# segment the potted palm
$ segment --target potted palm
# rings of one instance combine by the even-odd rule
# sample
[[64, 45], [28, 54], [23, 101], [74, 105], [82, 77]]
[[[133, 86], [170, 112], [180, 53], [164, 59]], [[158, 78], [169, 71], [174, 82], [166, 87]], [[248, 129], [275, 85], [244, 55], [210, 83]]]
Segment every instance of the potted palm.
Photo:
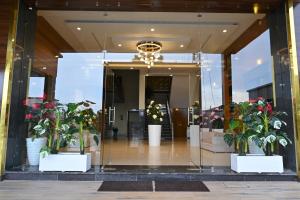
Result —
[[146, 110], [149, 122], [148, 128], [149, 146], [160, 146], [161, 136], [161, 124], [163, 121], [163, 114], [161, 111], [161, 105], [159, 104], [155, 104], [155, 102], [153, 101], [151, 101]]
[[47, 102], [43, 102], [45, 98], [35, 98], [33, 99], [28, 99], [24, 100], [24, 106], [26, 106], [26, 110], [25, 121], [28, 122], [29, 137], [27, 139], [26, 137], [27, 152], [27, 156], [29, 165], [36, 166], [34, 165], [39, 165], [39, 158], [40, 152], [42, 148], [46, 144], [47, 140], [47, 136], [49, 132], [47, 130], [39, 131], [38, 132], [37, 128], [39, 121], [43, 119], [44, 117], [42, 110], [44, 109], [47, 104]]

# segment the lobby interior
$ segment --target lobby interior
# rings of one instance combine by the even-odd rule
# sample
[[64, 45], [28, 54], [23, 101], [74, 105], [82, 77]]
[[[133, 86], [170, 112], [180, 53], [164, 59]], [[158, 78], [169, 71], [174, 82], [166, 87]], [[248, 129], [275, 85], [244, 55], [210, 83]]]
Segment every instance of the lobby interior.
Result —
[[[55, 99], [62, 103], [77, 102], [87, 99], [96, 103], [93, 108], [99, 115], [98, 128], [101, 139], [100, 145], [96, 145], [91, 138], [87, 138], [86, 151], [92, 152], [92, 165], [101, 166], [103, 170], [126, 169], [134, 169], [144, 167], [154, 168], [165, 167], [170, 169], [183, 168], [190, 170], [207, 169], [212, 173], [221, 169], [230, 173], [230, 153], [235, 151], [224, 143], [223, 137], [229, 118], [231, 102], [239, 102], [262, 97], [277, 103], [277, 107], [291, 113], [289, 104], [283, 103], [285, 94], [278, 89], [277, 85], [285, 83], [277, 81], [286, 75], [276, 73], [276, 69], [281, 68], [284, 64], [282, 60], [287, 53], [287, 49], [281, 47], [285, 45], [277, 45], [276, 40], [282, 36], [275, 33], [278, 28], [270, 13], [275, 10], [261, 10], [256, 12], [251, 7], [251, 12], [243, 11], [239, 13], [191, 12], [139, 12], [117, 11], [79, 11], [46, 9], [36, 10], [36, 19], [33, 48], [34, 56], [28, 82], [28, 98], [37, 99], [46, 94], [48, 102]], [[146, 107], [152, 99], [162, 104], [166, 115], [162, 139], [160, 147], [148, 147]], [[8, 171], [21, 168], [27, 170], [26, 149], [24, 141], [27, 135], [17, 136], [12, 132], [18, 129], [12, 122], [8, 142], [20, 142], [21, 148], [8, 147], [6, 167]], [[141, 59], [137, 47], [140, 42], [158, 43], [160, 47], [159, 56], [150, 64]], [[281, 154], [286, 155], [285, 164], [288, 173], [295, 173], [295, 147], [291, 146], [286, 150], [279, 150]], [[16, 46], [15, 61], [22, 60], [23, 46]], [[190, 134], [192, 125], [198, 125], [198, 137], [192, 137]], [[65, 148], [64, 151], [78, 151], [78, 143]], [[221, 125], [212, 123], [217, 119], [222, 121]], [[289, 133], [294, 138], [292, 127]], [[10, 120], [12, 121], [16, 114], [12, 114]], [[201, 120], [194, 117], [201, 114]], [[279, 7], [274, 4], [274, 9]], [[200, 106], [195, 105], [198, 101]]]

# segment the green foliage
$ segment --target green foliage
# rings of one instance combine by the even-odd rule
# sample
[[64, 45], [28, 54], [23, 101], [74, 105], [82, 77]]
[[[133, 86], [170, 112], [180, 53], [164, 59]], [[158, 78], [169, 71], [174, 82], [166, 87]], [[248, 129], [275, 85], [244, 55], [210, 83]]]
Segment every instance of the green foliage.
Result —
[[287, 125], [281, 118], [288, 115], [284, 112], [277, 112], [273, 111], [272, 105], [264, 100], [263, 98], [260, 98], [254, 102], [244, 102], [234, 105], [234, 110], [233, 117], [229, 125], [227, 132], [224, 137], [224, 141], [230, 146], [234, 143], [236, 144], [236, 148], [240, 154], [245, 155], [248, 151], [248, 142], [254, 142], [257, 146], [261, 148], [265, 151], [266, 155], [271, 155], [274, 153], [276, 144], [278, 144], [284, 147], [293, 142], [288, 138], [287, 132], [282, 131], [283, 127]]

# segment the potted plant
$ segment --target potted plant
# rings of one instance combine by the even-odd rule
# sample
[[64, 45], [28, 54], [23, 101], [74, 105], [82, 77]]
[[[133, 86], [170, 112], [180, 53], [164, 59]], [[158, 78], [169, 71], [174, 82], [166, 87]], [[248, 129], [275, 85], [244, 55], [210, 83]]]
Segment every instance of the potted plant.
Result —
[[116, 140], [118, 139], [118, 129], [119, 131], [118, 127], [114, 126], [112, 129], [113, 133], [113, 139]]
[[[260, 97], [257, 103], [249, 102], [243, 102], [235, 105], [235, 111], [228, 130], [224, 137], [225, 142], [230, 146], [235, 143], [237, 154], [231, 154], [231, 170], [238, 172], [256, 172], [260, 173], [265, 172], [274, 172], [283, 173], [283, 161], [282, 156], [276, 155], [272, 156], [276, 145], [281, 144], [283, 147], [292, 142], [288, 138], [286, 133], [281, 130], [282, 125], [286, 123], [281, 120], [278, 117], [286, 114], [281, 112], [273, 112], [271, 104], [266, 102], [266, 101]], [[256, 142], [257, 146], [263, 148], [266, 154], [267, 155], [259, 154], [248, 154], [249, 150], [249, 141]]]
[[[85, 172], [91, 168], [91, 153], [85, 153], [84, 139], [84, 135], [87, 131], [94, 134], [94, 139], [98, 145], [98, 138], [96, 134], [96, 129], [94, 124], [96, 116], [90, 106], [93, 103], [89, 101], [84, 101], [79, 103], [70, 103], [66, 105], [56, 104], [54, 109], [54, 114], [53, 119], [47, 119], [51, 123], [46, 123], [46, 127], [44, 122], [41, 122], [40, 130], [47, 128], [51, 129], [48, 139], [48, 144], [42, 149], [40, 158], [40, 162], [39, 171], [81, 171]], [[80, 153], [72, 152], [60, 152], [60, 148], [66, 144], [76, 141], [78, 139], [80, 144]], [[78, 133], [78, 138], [75, 137], [75, 133]]]
[[161, 136], [161, 124], [163, 121], [163, 114], [161, 111], [161, 105], [159, 104], [155, 104], [155, 102], [153, 101], [151, 101], [146, 110], [149, 122], [148, 128], [149, 146], [160, 146]]
[[26, 110], [25, 121], [28, 122], [29, 137], [27, 139], [26, 137], [27, 152], [27, 156], [29, 164], [30, 165], [34, 166], [39, 164], [40, 151], [47, 141], [47, 136], [48, 132], [46, 130], [42, 131], [37, 131], [36, 129], [36, 125], [37, 127], [39, 121], [43, 119], [44, 115], [43, 115], [42, 111], [47, 103], [44, 103], [44, 98], [35, 98], [29, 99], [29, 98], [23, 101], [24, 106], [26, 106]]

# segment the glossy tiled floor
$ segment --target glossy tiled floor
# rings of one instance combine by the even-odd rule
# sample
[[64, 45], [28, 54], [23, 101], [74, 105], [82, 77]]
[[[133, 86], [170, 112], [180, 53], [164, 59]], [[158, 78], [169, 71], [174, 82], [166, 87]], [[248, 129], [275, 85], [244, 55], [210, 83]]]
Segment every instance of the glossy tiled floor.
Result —
[[106, 141], [104, 145], [104, 163], [107, 165], [184, 165], [186, 166], [194, 164], [199, 163], [200, 157], [200, 147], [192, 148], [186, 140], [166, 141], [162, 141], [160, 147], [149, 147], [148, 142], [144, 140], [134, 140], [120, 139], [116, 141], [112, 140]]
[[101, 182], [74, 182], [30, 181], [5, 181], [0, 183], [0, 199], [4, 200], [81, 200], [85, 199], [92, 200], [98, 200], [102, 199], [106, 200], [119, 199], [132, 199], [136, 200], [149, 199], [158, 199], [160, 200], [167, 199], [194, 200], [192, 199], [209, 200], [277, 200], [290, 199], [295, 200], [300, 199], [300, 184], [297, 182], [204, 182], [210, 190], [210, 192], [97, 192], [97, 190], [101, 184]]

